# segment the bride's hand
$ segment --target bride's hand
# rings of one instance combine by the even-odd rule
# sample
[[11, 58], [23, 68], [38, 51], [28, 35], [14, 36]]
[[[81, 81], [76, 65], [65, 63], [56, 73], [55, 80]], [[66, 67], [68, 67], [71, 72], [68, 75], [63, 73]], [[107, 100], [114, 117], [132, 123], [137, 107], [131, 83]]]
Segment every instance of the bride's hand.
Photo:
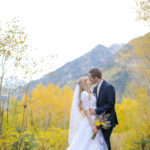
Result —
[[95, 134], [97, 134], [98, 130], [94, 125], [92, 128], [92, 129]]

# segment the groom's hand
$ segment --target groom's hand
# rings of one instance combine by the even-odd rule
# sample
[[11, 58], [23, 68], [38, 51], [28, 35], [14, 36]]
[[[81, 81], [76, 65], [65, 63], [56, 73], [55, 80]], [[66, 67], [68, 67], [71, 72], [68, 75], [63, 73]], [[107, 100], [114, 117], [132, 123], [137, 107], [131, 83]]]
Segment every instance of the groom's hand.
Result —
[[95, 109], [89, 109], [91, 115], [95, 115], [96, 114]]

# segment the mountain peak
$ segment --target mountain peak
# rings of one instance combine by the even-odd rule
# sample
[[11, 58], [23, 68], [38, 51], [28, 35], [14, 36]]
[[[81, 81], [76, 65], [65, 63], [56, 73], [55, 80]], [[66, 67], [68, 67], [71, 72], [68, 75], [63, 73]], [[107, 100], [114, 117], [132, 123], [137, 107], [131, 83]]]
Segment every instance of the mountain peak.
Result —
[[104, 45], [100, 44], [99, 44], [95, 46], [94, 49], [99, 48], [106, 48]]

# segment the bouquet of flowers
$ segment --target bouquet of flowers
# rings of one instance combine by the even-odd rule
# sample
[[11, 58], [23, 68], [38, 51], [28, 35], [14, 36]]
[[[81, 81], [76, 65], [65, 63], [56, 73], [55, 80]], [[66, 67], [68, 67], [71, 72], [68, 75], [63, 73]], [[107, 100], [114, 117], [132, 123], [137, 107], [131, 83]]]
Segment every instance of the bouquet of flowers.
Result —
[[[111, 126], [110, 121], [108, 121], [108, 116], [109, 118], [110, 114], [105, 114], [105, 111], [104, 113], [100, 114], [102, 115], [96, 116], [95, 125], [97, 129], [98, 129], [102, 128], [107, 129]], [[92, 137], [92, 139], [94, 139], [96, 135], [96, 133], [94, 133]]]

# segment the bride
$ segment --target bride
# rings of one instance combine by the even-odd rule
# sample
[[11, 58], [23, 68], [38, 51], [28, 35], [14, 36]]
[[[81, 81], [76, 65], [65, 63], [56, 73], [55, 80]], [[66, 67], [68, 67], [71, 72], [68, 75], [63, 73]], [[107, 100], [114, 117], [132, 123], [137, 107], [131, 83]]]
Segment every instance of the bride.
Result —
[[[102, 131], [97, 129], [95, 126], [94, 121], [96, 117], [96, 115], [91, 115], [89, 111], [90, 108], [95, 109], [96, 107], [96, 97], [91, 93], [90, 89], [91, 83], [88, 77], [82, 77], [78, 80], [78, 84], [76, 86], [74, 93], [72, 105], [71, 110], [70, 119], [69, 136], [68, 140], [69, 144], [69, 147], [65, 150], [108, 150], [106, 143], [103, 136]], [[96, 136], [94, 140], [92, 139], [91, 138], [94, 133], [96, 133]]]

